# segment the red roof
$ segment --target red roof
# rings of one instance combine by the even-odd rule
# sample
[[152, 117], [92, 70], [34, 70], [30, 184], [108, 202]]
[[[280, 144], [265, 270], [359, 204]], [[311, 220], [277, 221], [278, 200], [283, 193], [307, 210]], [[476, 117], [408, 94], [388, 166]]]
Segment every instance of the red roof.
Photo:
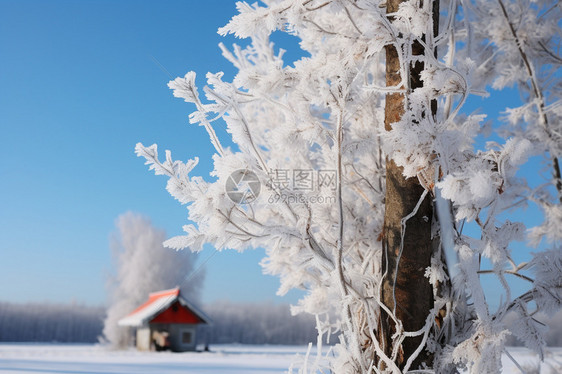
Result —
[[141, 326], [150, 323], [181, 323], [185, 324], [210, 323], [210, 319], [203, 313], [181, 296], [179, 286], [173, 289], [150, 293], [147, 301], [118, 322], [120, 326]]
[[178, 286], [176, 288], [168, 290], [166, 290], [155, 292], [149, 294], [149, 299], [143, 304], [127, 315], [130, 316], [146, 308], [157, 301], [164, 298], [174, 297], [175, 298], [180, 295], [179, 294], [180, 290]]

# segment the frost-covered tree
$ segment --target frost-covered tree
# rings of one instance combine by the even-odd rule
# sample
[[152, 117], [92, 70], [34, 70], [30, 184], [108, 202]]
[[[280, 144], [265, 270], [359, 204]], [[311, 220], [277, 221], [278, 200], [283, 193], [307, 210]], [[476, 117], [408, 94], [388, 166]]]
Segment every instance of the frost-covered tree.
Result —
[[131, 343], [131, 330], [116, 325], [118, 321], [146, 301], [149, 293], [180, 286], [182, 294], [191, 300], [197, 301], [205, 273], [200, 271], [192, 274], [197, 254], [187, 251], [172, 251], [162, 245], [166, 237], [165, 232], [154, 227], [148, 218], [136, 213], [129, 212], [119, 216], [116, 221], [117, 230], [110, 243], [114, 272], [110, 275], [107, 286], [109, 303], [103, 329], [103, 340], [109, 342], [114, 348], [123, 348]]
[[[204, 99], [199, 96], [193, 71], [168, 83], [175, 96], [195, 105], [190, 122], [205, 127], [215, 151], [212, 179], [189, 175], [199, 160], [173, 161], [168, 150], [164, 162], [159, 160], [156, 146], [137, 145], [136, 151], [156, 173], [169, 176], [167, 191], [188, 208], [190, 223], [183, 227], [187, 235], [166, 240], [166, 247], [200, 250], [205, 242], [219, 249], [265, 248], [264, 270], [281, 278], [280, 294], [297, 287], [307, 293], [292, 310], [316, 315], [319, 347], [324, 336], [337, 333], [339, 340], [327, 365], [336, 373], [454, 372], [463, 366], [473, 373], [498, 373], [506, 337], [512, 333], [542, 355], [544, 341], [540, 323], [533, 318], [537, 310], [552, 315], [562, 304], [561, 204], [562, 184], [558, 159], [562, 150], [560, 56], [560, 6], [558, 1], [495, 0], [433, 0], [270, 0], [257, 4], [237, 3], [239, 14], [218, 32], [251, 39], [248, 47], [221, 48], [224, 56], [239, 70], [231, 83], [223, 80], [223, 73], [208, 73]], [[514, 86], [520, 91], [520, 101], [513, 102], [500, 123], [486, 124], [484, 114], [467, 114], [460, 110], [471, 95], [486, 96], [488, 91]], [[305, 56], [290, 64], [269, 39], [274, 30], [297, 36]], [[534, 228], [512, 219], [512, 213], [531, 204], [542, 210], [545, 221]], [[484, 274], [494, 275], [505, 290], [497, 308], [491, 308], [484, 292]], [[534, 155], [553, 173], [528, 175], [530, 181], [543, 180], [538, 187], [516, 172]], [[542, 248], [526, 262], [517, 263], [512, 253], [514, 241], [525, 240]], [[214, 129], [222, 118], [235, 146], [225, 148]], [[528, 288], [518, 295], [510, 289], [510, 276], [528, 281]], [[303, 371], [322, 370], [322, 360], [303, 365]], [[518, 313], [518, 323], [507, 326], [504, 322], [509, 312]], [[261, 193], [257, 195], [256, 181], [261, 181]]]

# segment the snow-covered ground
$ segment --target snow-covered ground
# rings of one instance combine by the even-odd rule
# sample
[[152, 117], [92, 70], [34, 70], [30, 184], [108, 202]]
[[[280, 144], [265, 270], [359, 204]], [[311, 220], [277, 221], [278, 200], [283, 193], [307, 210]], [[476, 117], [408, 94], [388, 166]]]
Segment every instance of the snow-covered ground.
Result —
[[197, 374], [223, 373], [228, 374], [263, 374], [284, 373], [298, 355], [303, 356], [306, 352], [306, 347], [300, 346], [229, 345], [213, 345], [210, 352], [188, 352], [182, 353], [160, 352], [139, 352], [133, 349], [124, 351], [112, 351], [98, 345], [60, 345], [38, 344], [0, 344], [0, 373], [62, 373], [91, 374], [97, 373], [128, 374], [170, 374], [174, 373]]
[[[265, 374], [284, 373], [293, 362], [302, 362], [307, 347], [301, 346], [226, 345], [213, 345], [210, 352], [195, 353], [139, 352], [134, 350], [120, 351], [112, 351], [98, 345], [60, 345], [38, 344], [0, 344], [0, 373], [29, 374], [35, 373], [94, 374], [101, 373], [124, 374], [170, 374], [174, 373], [191, 374]], [[537, 356], [525, 348], [509, 348], [510, 352], [520, 363], [527, 373], [539, 373]], [[562, 348], [550, 349], [545, 363], [541, 364], [540, 373], [562, 373]], [[504, 373], [521, 373], [514, 364], [504, 355]]]

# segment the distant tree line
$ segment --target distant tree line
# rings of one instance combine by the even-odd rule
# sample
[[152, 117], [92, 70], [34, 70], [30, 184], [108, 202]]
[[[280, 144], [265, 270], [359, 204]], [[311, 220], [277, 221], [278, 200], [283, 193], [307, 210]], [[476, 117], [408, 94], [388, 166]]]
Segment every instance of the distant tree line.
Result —
[[[316, 332], [314, 318], [309, 315], [291, 316], [288, 305], [258, 304], [247, 304], [224, 302], [216, 302], [203, 308], [213, 321], [213, 325], [203, 329], [201, 339], [210, 344], [227, 343], [268, 344], [303, 344], [316, 341]], [[58, 305], [47, 303], [30, 303], [20, 304], [0, 302], [0, 342], [32, 342], [93, 343], [98, 342], [103, 330], [103, 322], [106, 316], [106, 308], [71, 304]]]
[[206, 313], [213, 320], [213, 325], [206, 330], [208, 343], [213, 344], [232, 343], [255, 344], [305, 344], [316, 341], [317, 334], [314, 316], [302, 314], [295, 316], [291, 316], [289, 305], [234, 303], [222, 301], [206, 305], [204, 309]]
[[[201, 340], [211, 344], [241, 343], [246, 344], [279, 344], [298, 345], [316, 341], [316, 331], [314, 317], [307, 315], [292, 316], [288, 305], [237, 303], [221, 301], [206, 305], [202, 308], [213, 321], [212, 327], [202, 329]], [[71, 343], [97, 343], [101, 335], [106, 312], [105, 308], [73, 304], [29, 303], [21, 304], [0, 302], [0, 342], [48, 342]], [[562, 346], [562, 312], [550, 318], [538, 315], [537, 319], [546, 325], [546, 341], [549, 346]], [[509, 336], [507, 346], [523, 346], [523, 342]], [[507, 318], [508, 323], [517, 323], [517, 318]]]
[[81, 343], [93, 343], [97, 341], [103, 327], [103, 320], [105, 316], [105, 309], [101, 307], [96, 307], [72, 304], [30, 303], [20, 304], [0, 302], [0, 341], [7, 342], [40, 342]]

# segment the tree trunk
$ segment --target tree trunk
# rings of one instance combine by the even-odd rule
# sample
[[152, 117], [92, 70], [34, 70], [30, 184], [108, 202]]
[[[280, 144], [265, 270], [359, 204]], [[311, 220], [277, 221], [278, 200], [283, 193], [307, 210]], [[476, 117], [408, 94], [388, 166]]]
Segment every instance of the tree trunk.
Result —
[[[431, 265], [431, 259], [433, 252], [431, 233], [433, 210], [433, 204], [430, 194], [426, 195], [415, 215], [406, 221], [404, 234], [402, 231], [402, 219], [414, 211], [424, 191], [417, 178], [404, 179], [402, 168], [397, 166], [392, 159], [388, 159], [386, 165], [386, 189], [382, 263], [383, 279], [381, 300], [401, 323], [404, 331], [412, 332], [422, 329], [433, 306], [433, 289], [428, 280], [424, 275], [427, 267]], [[392, 124], [400, 120], [404, 112], [404, 94], [394, 93], [387, 95], [385, 110], [385, 130], [392, 130]], [[386, 50], [386, 86], [396, 86], [401, 82], [399, 53], [393, 45], [387, 45]], [[381, 310], [381, 315], [379, 333], [380, 341], [387, 356], [391, 358], [393, 349], [392, 335], [396, 332], [397, 327], [392, 317]], [[421, 343], [422, 336], [406, 338], [399, 348], [395, 362], [401, 369]], [[410, 67], [410, 91], [421, 86], [420, 74], [423, 69], [423, 63], [418, 62]], [[416, 368], [422, 363], [432, 364], [429, 352], [424, 348], [410, 368]], [[387, 0], [387, 13], [395, 12], [402, 0]], [[425, 52], [420, 43], [416, 42], [412, 46], [412, 55], [420, 55]], [[438, 0], [434, 0], [434, 25], [438, 26]], [[436, 105], [432, 103], [432, 112]]]

